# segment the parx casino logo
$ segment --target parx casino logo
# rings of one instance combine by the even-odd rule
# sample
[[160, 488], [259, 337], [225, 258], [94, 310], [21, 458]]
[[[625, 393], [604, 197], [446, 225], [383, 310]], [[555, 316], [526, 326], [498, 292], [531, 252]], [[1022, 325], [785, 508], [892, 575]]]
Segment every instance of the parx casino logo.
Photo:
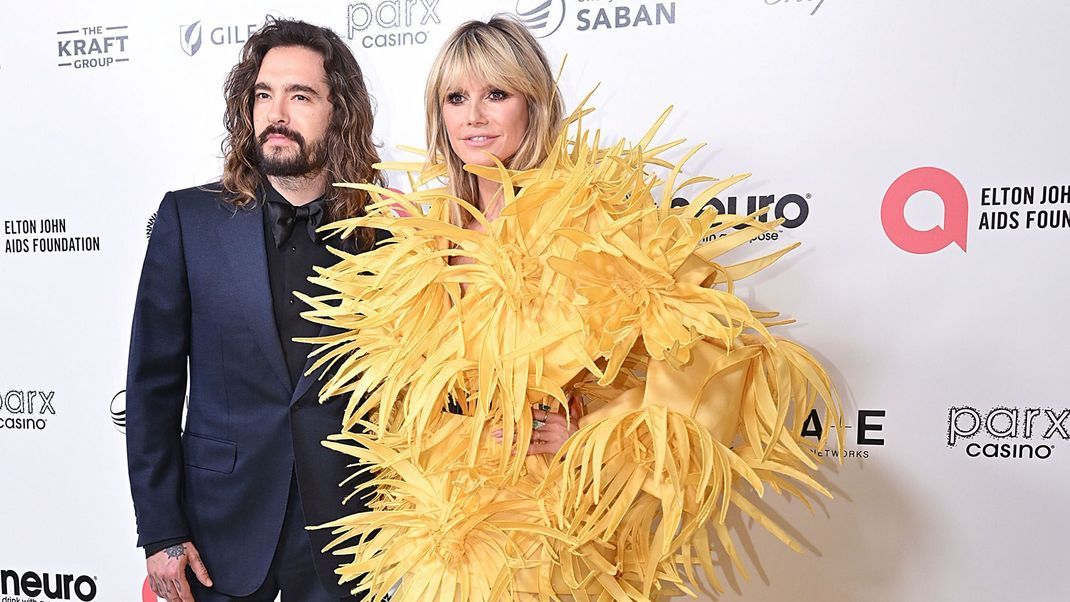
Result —
[[441, 24], [437, 9], [440, 0], [372, 0], [348, 4], [347, 10], [347, 38], [351, 41], [358, 40], [361, 48], [367, 49], [419, 45], [428, 43], [430, 27]]
[[48, 425], [48, 420], [56, 415], [56, 410], [53, 404], [55, 391], [11, 389], [3, 393], [0, 397], [0, 430], [44, 430]]
[[1063, 443], [1070, 439], [1067, 422], [1070, 415], [1070, 408], [1059, 409], [1035, 407], [1021, 407], [1001, 406], [985, 411], [969, 406], [949, 408], [947, 428], [947, 444], [950, 449], [961, 449], [968, 458], [1046, 460], [1053, 455], [1056, 443]]
[[109, 68], [128, 61], [129, 38], [127, 25], [92, 25], [57, 32], [58, 60], [58, 67], [69, 67], [80, 70], [86, 69]]

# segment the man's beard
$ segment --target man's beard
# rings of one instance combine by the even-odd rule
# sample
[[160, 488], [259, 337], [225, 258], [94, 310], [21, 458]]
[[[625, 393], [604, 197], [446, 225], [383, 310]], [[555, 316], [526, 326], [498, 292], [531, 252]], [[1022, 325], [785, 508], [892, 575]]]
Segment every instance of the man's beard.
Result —
[[[326, 165], [325, 139], [322, 138], [308, 145], [300, 133], [285, 126], [275, 125], [268, 125], [258, 137], [257, 154], [258, 164], [264, 175], [287, 178], [310, 176], [321, 170]], [[278, 148], [270, 152], [265, 152], [265, 144], [268, 137], [274, 134], [283, 135], [297, 143], [297, 152], [293, 153], [287, 149]]]

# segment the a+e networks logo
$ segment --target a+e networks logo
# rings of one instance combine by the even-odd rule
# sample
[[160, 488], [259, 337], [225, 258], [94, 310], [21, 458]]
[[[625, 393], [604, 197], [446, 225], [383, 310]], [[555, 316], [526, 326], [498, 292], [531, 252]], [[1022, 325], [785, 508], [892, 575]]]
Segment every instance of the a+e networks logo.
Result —
[[[854, 425], [844, 421], [844, 429], [848, 431], [854, 430], [853, 444], [862, 449], [845, 449], [841, 451], [834, 445], [826, 445], [825, 449], [815, 450], [818, 456], [838, 458], [858, 458], [869, 459], [870, 453], [868, 447], [885, 445], [885, 440], [882, 435], [883, 431], [883, 425], [880, 420], [886, 416], [886, 410], [868, 409], [862, 409], [857, 411], [857, 417]], [[818, 440], [830, 430], [836, 426], [834, 422], [825, 426], [817, 409], [812, 409], [804, 422], [801, 433], [802, 437], [810, 437]], [[849, 433], [845, 433], [845, 440], [850, 443]], [[830, 444], [833, 436], [828, 432]]]

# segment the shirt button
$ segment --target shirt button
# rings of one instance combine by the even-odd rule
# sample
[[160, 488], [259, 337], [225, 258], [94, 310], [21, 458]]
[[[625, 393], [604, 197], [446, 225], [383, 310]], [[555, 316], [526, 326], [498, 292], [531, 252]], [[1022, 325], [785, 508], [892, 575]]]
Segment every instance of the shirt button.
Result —
[[289, 302], [290, 305], [294, 304], [294, 300], [292, 299], [290, 299]]

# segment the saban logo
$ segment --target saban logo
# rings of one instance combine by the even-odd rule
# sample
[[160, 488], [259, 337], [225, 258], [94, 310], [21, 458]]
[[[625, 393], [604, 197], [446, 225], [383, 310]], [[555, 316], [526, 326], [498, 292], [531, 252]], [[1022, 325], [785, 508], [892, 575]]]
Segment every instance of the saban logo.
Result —
[[565, 15], [565, 0], [518, 0], [515, 7], [515, 14], [520, 22], [524, 24], [536, 38], [545, 38], [556, 32], [563, 23]]

